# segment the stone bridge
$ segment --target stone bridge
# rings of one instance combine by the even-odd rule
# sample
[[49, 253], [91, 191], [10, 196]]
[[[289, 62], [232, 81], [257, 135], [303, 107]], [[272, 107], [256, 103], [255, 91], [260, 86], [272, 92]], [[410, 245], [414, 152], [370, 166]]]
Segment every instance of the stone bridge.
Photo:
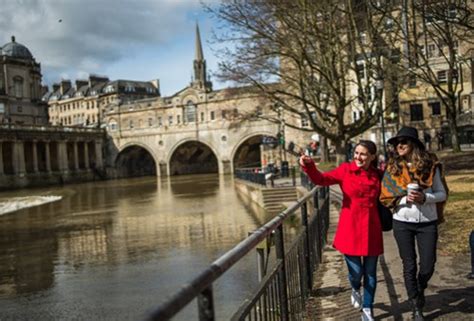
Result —
[[137, 128], [108, 132], [109, 138], [106, 151], [107, 163], [110, 167], [115, 168], [117, 177], [155, 174], [159, 176], [194, 173], [205, 173], [214, 172], [222, 174], [231, 174], [236, 167], [260, 167], [262, 162], [261, 143], [263, 136], [275, 136], [279, 129], [277, 124], [262, 120], [247, 122], [239, 126], [231, 122], [221, 121], [203, 124], [198, 122], [183, 124], [172, 129], [163, 127], [147, 128]]

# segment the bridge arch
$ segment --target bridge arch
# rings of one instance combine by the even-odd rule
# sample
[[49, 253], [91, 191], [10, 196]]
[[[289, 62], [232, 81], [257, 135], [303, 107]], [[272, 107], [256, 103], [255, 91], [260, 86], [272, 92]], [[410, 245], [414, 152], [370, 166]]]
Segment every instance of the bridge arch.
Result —
[[178, 142], [171, 148], [168, 156], [169, 172], [170, 175], [194, 174], [211, 173], [220, 173], [220, 161], [215, 148], [207, 142], [190, 138], [186, 138]]
[[116, 168], [117, 176], [120, 178], [128, 177], [151, 176], [157, 176], [157, 159], [151, 148], [144, 144], [136, 142], [130, 142], [121, 147], [114, 161], [114, 167]]
[[240, 138], [238, 142], [234, 147], [231, 153], [231, 156], [233, 164], [233, 169], [245, 167], [262, 167], [261, 161], [262, 160], [260, 147], [262, 140], [263, 136], [275, 136], [273, 132], [267, 131], [259, 131], [244, 136]]

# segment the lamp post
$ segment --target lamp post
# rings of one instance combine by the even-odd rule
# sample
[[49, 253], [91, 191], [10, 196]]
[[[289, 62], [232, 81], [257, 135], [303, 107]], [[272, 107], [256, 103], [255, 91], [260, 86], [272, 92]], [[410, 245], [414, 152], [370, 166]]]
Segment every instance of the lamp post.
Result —
[[385, 136], [385, 126], [384, 107], [382, 103], [383, 99], [383, 92], [384, 86], [383, 79], [377, 79], [375, 83], [376, 89], [376, 93], [378, 106], [377, 106], [380, 110], [380, 121], [381, 125], [382, 143], [384, 154], [385, 159], [387, 159], [386, 141]]

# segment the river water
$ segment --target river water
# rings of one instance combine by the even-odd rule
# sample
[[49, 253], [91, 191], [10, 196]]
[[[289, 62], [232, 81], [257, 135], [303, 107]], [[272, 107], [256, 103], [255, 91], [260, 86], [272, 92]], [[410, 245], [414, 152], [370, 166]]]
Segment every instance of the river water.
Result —
[[[0, 193], [0, 199], [60, 196], [60, 200], [0, 215], [0, 320], [142, 320], [166, 298], [217, 258], [247, 236], [249, 232], [270, 219], [265, 211], [251, 208], [237, 196], [232, 177], [212, 175], [192, 175], [160, 179], [151, 177], [68, 185], [61, 187], [22, 190]], [[240, 263], [225, 274], [214, 286], [217, 311], [217, 319], [226, 320], [256, 285], [256, 254], [252, 252]], [[195, 301], [174, 319], [179, 320], [198, 319]]]

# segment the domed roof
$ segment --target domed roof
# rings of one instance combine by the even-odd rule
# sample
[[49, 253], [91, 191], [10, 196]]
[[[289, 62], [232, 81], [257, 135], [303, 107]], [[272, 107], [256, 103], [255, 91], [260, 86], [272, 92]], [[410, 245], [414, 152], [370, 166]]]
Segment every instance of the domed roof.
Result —
[[3, 55], [10, 56], [15, 58], [28, 59], [33, 59], [33, 57], [31, 53], [27, 47], [21, 44], [16, 42], [14, 36], [12, 36], [12, 42], [5, 44], [1, 49]]

